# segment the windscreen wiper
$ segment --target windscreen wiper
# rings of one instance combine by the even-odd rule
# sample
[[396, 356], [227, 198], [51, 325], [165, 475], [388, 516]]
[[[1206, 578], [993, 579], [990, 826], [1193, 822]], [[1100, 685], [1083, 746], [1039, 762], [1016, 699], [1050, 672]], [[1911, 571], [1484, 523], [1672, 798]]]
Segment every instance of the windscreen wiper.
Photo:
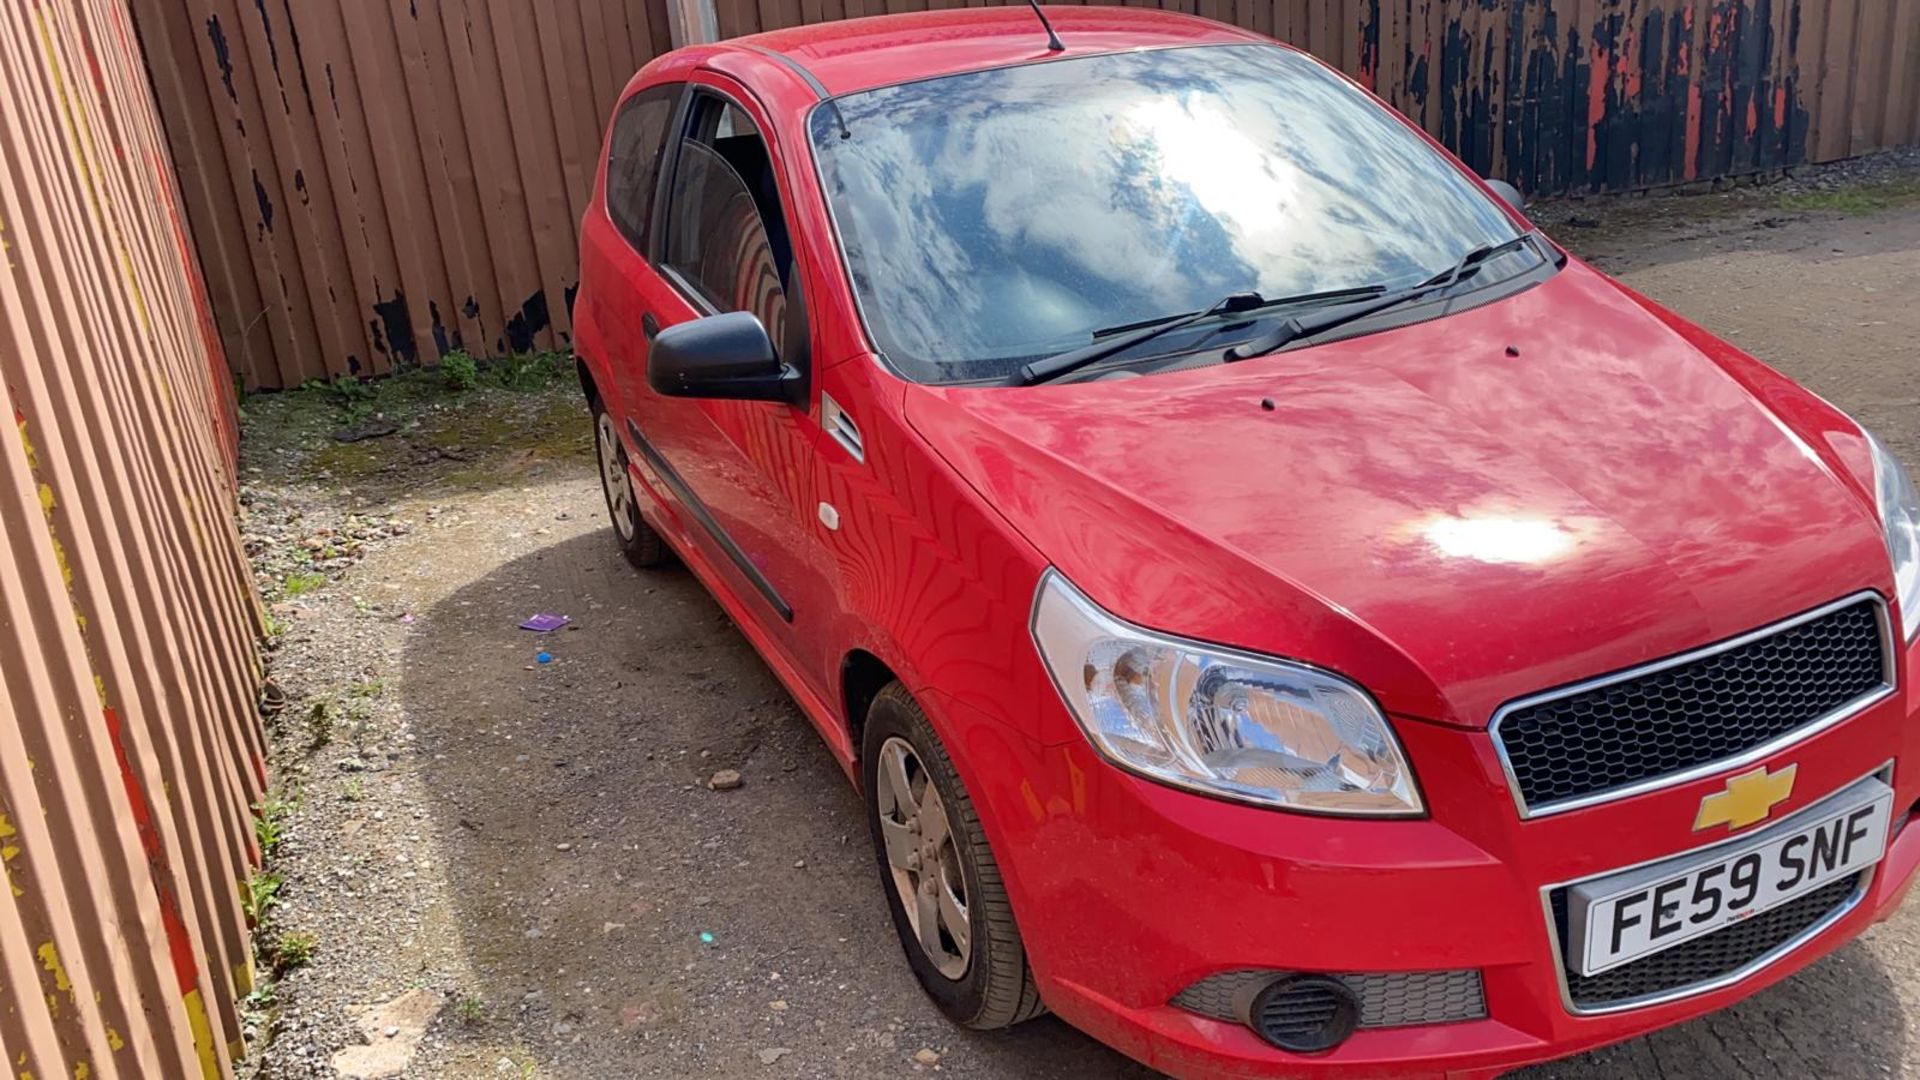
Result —
[[1371, 299], [1325, 308], [1284, 320], [1264, 334], [1235, 346], [1226, 352], [1225, 362], [1233, 362], [1271, 353], [1293, 342], [1378, 313], [1452, 286], [1485, 261], [1521, 246], [1535, 244], [1537, 232], [1527, 232], [1502, 243], [1475, 248], [1447, 269], [1416, 285], [1391, 292], [1381, 292]]
[[1375, 295], [1383, 291], [1383, 286], [1365, 286], [1270, 299], [1251, 291], [1232, 293], [1206, 309], [1095, 331], [1094, 341], [1087, 345], [1041, 358], [1022, 366], [1015, 374], [1012, 384], [1024, 386], [1053, 379], [1080, 369], [1152, 339], [1215, 315], [1243, 313], [1278, 306]]

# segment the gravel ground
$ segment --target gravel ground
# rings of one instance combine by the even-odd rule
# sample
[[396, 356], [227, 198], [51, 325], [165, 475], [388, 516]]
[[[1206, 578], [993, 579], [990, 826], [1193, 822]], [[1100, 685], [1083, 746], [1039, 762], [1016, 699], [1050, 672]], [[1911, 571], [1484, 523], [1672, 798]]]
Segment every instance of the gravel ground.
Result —
[[[856, 798], [800, 713], [701, 587], [681, 569], [636, 574], [619, 559], [604, 523], [585, 417], [564, 379], [524, 370], [498, 377], [521, 386], [447, 394], [419, 375], [368, 392], [304, 390], [248, 402], [244, 527], [278, 626], [270, 671], [290, 703], [272, 718], [277, 794], [271, 872], [283, 879], [264, 920], [263, 960], [281, 971], [251, 1003], [258, 1077], [333, 1077], [333, 1064], [416, 1077], [827, 1076], [1135, 1077], [1149, 1074], [1050, 1017], [991, 1037], [954, 1030], [919, 994], [891, 935]], [[1684, 198], [1586, 200], [1540, 206], [1537, 216], [1556, 236], [1613, 273], [1779, 366], [1866, 420], [1919, 468], [1920, 174], [1911, 156], [1810, 173], [1785, 184]], [[1919, 1076], [1920, 911], [1909, 910], [1793, 981], [1695, 1024], [1528, 1073], [1538, 1077], [1794, 1075]], [[570, 615], [570, 626], [543, 636], [516, 628], [537, 611]], [[742, 788], [714, 792], [705, 783], [720, 768], [740, 771]], [[387, 434], [349, 443], [328, 437], [340, 428]]]

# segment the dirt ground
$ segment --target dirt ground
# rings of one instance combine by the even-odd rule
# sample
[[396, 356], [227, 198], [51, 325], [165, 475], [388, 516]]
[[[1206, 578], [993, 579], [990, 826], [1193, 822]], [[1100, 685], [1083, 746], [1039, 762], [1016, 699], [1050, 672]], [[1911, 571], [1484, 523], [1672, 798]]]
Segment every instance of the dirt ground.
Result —
[[[411, 1077], [1147, 1076], [1147, 1072], [1049, 1017], [996, 1036], [955, 1030], [920, 995], [892, 937], [856, 798], [798, 710], [696, 581], [681, 569], [636, 574], [618, 556], [605, 523], [585, 417], [564, 377], [532, 367], [494, 375], [498, 385], [449, 394], [423, 375], [373, 391], [312, 389], [248, 402], [246, 529], [279, 630], [271, 670], [291, 702], [272, 719], [279, 797], [268, 806], [272, 846], [263, 955], [279, 972], [248, 1004], [260, 1077], [331, 1077], [334, 1056], [369, 1073], [376, 1058]], [[1539, 213], [1554, 236], [1628, 282], [1774, 363], [1873, 426], [1920, 469], [1920, 208], [1903, 173], [1884, 198], [1823, 191], [1559, 204]], [[1798, 978], [1704, 1021], [1527, 1073], [1542, 1077], [1920, 1076], [1920, 908], [1911, 908]], [[539, 636], [516, 625], [539, 611], [569, 615], [568, 628]], [[712, 792], [705, 781], [722, 767], [743, 773], [742, 789]], [[334, 428], [376, 431], [398, 429], [357, 443], [332, 440]], [[369, 1008], [412, 993], [400, 1009], [362, 1021]]]

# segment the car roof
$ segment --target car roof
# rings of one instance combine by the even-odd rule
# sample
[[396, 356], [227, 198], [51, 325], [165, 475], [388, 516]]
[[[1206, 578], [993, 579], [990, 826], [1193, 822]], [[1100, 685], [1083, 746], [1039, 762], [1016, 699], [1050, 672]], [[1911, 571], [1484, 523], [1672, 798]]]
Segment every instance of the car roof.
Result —
[[716, 52], [742, 50], [775, 52], [800, 65], [832, 95], [963, 72], [1040, 61], [1140, 49], [1227, 43], [1271, 42], [1255, 33], [1201, 18], [1153, 9], [1111, 7], [1049, 6], [1046, 11], [1066, 50], [1049, 53], [1046, 32], [1028, 5], [983, 8], [960, 8], [833, 21], [734, 38], [713, 47]]

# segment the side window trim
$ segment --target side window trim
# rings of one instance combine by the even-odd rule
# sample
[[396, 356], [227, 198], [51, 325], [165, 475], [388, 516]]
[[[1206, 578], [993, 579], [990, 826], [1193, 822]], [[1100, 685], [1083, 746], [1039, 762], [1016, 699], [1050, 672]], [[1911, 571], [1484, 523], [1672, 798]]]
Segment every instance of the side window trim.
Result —
[[[649, 259], [662, 271], [668, 270], [665, 259], [671, 224], [668, 205], [682, 155], [681, 148], [691, 137], [689, 130], [698, 96], [705, 94], [739, 110], [752, 122], [769, 155], [773, 152], [774, 142], [766, 127], [745, 102], [722, 87], [689, 81], [673, 119], [670, 138], [671, 147], [665, 160], [655, 201], [655, 215], [650, 232], [655, 258]], [[710, 314], [718, 310], [681, 275], [675, 272], [665, 276], [695, 306]], [[776, 180], [776, 197], [779, 201], [783, 222], [790, 220], [790, 210], [784, 186]], [[792, 243], [791, 226], [787, 224], [788, 242]], [[756, 99], [754, 103], [763, 115], [766, 111]]]
[[[699, 96], [704, 94], [741, 111], [753, 124], [769, 158], [773, 162], [777, 141], [769, 126], [761, 121], [769, 110], [749, 93], [744, 97], [714, 83], [697, 81], [698, 73], [686, 82], [673, 115], [656, 190], [649, 230], [649, 262], [669, 285], [700, 313], [708, 316], [720, 311], [705, 295], [665, 260], [670, 228], [670, 203], [685, 144], [691, 138], [690, 128]], [[810, 321], [805, 310], [804, 265], [794, 231], [793, 205], [786, 184], [776, 168], [774, 197], [777, 201], [790, 252], [794, 282], [784, 293], [792, 307], [791, 318], [802, 336], [793, 355], [788, 356], [787, 342], [775, 341], [783, 360], [804, 370], [811, 361]]]
[[[604, 167], [608, 177], [600, 207], [629, 249], [651, 264], [657, 262], [659, 211], [672, 154], [678, 146], [674, 136], [688, 99], [690, 83], [682, 80], [657, 83], [641, 89], [630, 95], [617, 106], [610, 129]], [[613, 205], [613, 191], [616, 144], [621, 124], [629, 114], [651, 96], [664, 89], [672, 95], [668, 119], [662, 129], [658, 163], [648, 197], [647, 217], [642, 238], [635, 239]]]
[[643, 253], [648, 262], [657, 269], [664, 269], [665, 238], [669, 217], [669, 202], [696, 91], [695, 83], [688, 81], [680, 84], [681, 89], [669, 119], [660, 170], [657, 176], [649, 215], [648, 250]]
[[664, 261], [660, 261], [654, 266], [662, 276], [678, 292], [702, 315], [712, 315], [721, 313], [719, 308], [705, 296], [703, 292], [690, 281], [680, 271]]

